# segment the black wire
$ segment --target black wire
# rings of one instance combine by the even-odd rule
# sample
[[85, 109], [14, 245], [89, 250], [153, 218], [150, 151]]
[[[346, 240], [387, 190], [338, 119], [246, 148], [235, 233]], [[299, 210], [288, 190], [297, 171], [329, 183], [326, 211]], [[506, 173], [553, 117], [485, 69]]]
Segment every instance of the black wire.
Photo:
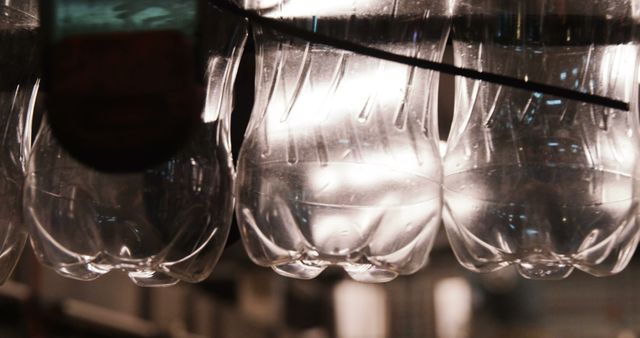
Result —
[[483, 72], [471, 69], [458, 67], [449, 64], [396, 54], [378, 49], [361, 45], [357, 43], [322, 35], [308, 30], [302, 29], [275, 19], [265, 17], [255, 12], [243, 9], [227, 0], [209, 0], [211, 4], [228, 13], [245, 18], [252, 22], [288, 35], [308, 41], [380, 59], [454, 75], [511, 87], [544, 94], [625, 111], [630, 111], [630, 106], [628, 102], [542, 83], [523, 80], [496, 74]]

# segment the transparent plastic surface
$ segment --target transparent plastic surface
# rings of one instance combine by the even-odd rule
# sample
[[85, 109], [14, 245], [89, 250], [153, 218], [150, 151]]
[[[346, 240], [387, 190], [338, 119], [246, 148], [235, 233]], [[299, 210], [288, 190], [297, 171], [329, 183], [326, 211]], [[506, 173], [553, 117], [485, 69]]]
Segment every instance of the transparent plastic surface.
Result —
[[[295, 39], [262, 27], [255, 27], [256, 59], [256, 102], [239, 160], [236, 193], [238, 200], [237, 214], [244, 244], [252, 260], [261, 266], [270, 266], [280, 275], [304, 279], [314, 278], [330, 265], [340, 266], [355, 280], [370, 282], [389, 281], [398, 275], [414, 273], [425, 264], [441, 219], [441, 163], [438, 148], [436, 116], [438, 74]], [[324, 35], [341, 38], [401, 54], [440, 61], [448, 34], [450, 18], [446, 1], [300, 1], [246, 1], [245, 7]]]
[[626, 112], [462, 78], [458, 78], [454, 121], [444, 165], [445, 224], [451, 244], [460, 262], [472, 270], [486, 273], [515, 263], [523, 277], [539, 279], [557, 279], [567, 277], [575, 267], [597, 276], [618, 273], [628, 264], [638, 242], [637, 205], [639, 139], [636, 82], [638, 47], [633, 35], [636, 28], [638, 1], [604, 1], [556, 0], [550, 1], [460, 0], [454, 12], [453, 36], [456, 65], [555, 85], [631, 102], [632, 111]]
[[5, 1], [0, 7], [0, 165], [0, 244], [0, 284], [4, 283], [11, 273], [20, 256], [27, 237], [22, 225], [22, 206], [21, 199], [25, 165], [31, 143], [31, 119], [38, 86], [37, 72], [37, 43], [36, 32], [38, 24], [36, 2], [32, 1]]
[[[33, 31], [39, 25], [38, 12], [38, 0], [4, 0], [0, 6], [0, 28], [5, 29], [24, 29]], [[30, 46], [34, 44], [26, 44]]]
[[246, 24], [210, 8], [208, 24], [204, 37], [209, 55], [207, 73], [207, 95], [202, 124], [183, 149], [165, 163], [140, 172], [109, 174], [90, 169], [77, 162], [54, 139], [46, 122], [42, 126], [30, 157], [24, 195], [25, 217], [31, 236], [33, 249], [41, 262], [64, 276], [82, 280], [92, 280], [114, 269], [125, 270], [134, 283], [143, 286], [167, 286], [181, 281], [194, 282], [202, 281], [211, 273], [225, 245], [233, 212], [233, 198], [232, 193], [233, 171], [230, 151], [229, 120], [232, 107], [232, 87], [246, 37]]

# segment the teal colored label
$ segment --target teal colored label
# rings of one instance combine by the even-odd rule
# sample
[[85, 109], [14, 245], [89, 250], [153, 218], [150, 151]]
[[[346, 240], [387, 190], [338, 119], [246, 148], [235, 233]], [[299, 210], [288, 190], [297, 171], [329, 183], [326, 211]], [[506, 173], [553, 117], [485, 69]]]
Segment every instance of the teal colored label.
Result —
[[51, 30], [53, 41], [58, 41], [68, 36], [96, 33], [131, 32], [167, 30], [175, 30], [180, 31], [191, 37], [195, 36], [198, 23], [197, 13], [198, 5], [198, 0], [51, 0], [50, 17], [52, 25]]

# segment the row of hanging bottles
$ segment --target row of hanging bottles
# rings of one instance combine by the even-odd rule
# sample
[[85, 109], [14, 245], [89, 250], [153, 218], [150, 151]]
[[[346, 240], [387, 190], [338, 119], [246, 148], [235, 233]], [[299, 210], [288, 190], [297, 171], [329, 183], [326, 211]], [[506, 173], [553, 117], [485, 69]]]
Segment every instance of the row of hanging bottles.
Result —
[[[514, 264], [525, 278], [563, 279], [576, 268], [597, 276], [619, 273], [628, 263], [638, 243], [638, 178], [640, 146], [637, 103], [638, 25], [640, 1], [532, 0], [238, 0], [236, 5], [303, 30], [406, 56], [440, 62], [451, 35], [455, 65], [630, 102], [630, 112], [461, 77], [456, 77], [455, 112], [446, 151], [441, 158], [437, 121], [439, 73], [298, 39], [268, 26], [252, 25], [201, 0], [49, 0], [39, 11], [36, 0], [9, 0], [0, 5], [0, 108], [1, 130], [0, 277], [4, 282], [18, 259], [28, 235], [39, 262], [64, 276], [91, 281], [113, 269], [124, 270], [138, 286], [162, 286], [204, 280], [212, 271], [226, 244], [234, 208], [246, 252], [254, 262], [289, 277], [312, 279], [329, 266], [340, 266], [356, 281], [383, 282], [423, 269], [442, 220], [459, 263], [475, 272], [490, 272]], [[255, 42], [255, 103], [235, 171], [231, 157], [230, 128], [234, 82], [247, 38]], [[116, 69], [112, 60], [136, 58], [140, 52], [144, 61]], [[37, 59], [44, 54], [42, 84]], [[118, 45], [119, 54], [104, 46]]]

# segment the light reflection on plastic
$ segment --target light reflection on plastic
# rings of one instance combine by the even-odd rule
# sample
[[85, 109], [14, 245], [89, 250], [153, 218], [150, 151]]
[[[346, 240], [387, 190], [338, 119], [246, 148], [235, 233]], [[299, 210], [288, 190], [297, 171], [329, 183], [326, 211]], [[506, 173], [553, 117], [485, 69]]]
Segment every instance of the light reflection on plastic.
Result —
[[[417, 168], [418, 164], [415, 156], [408, 158], [394, 156], [393, 158], [384, 153], [375, 154], [375, 152], [367, 155], [367, 165], [336, 165], [318, 166], [311, 168], [309, 179], [314, 191], [318, 192], [320, 191], [329, 192], [335, 190], [342, 190], [346, 187], [365, 187], [376, 183], [400, 181], [409, 177], [420, 174], [401, 170], [393, 170], [394, 167], [405, 168]], [[391, 150], [400, 152], [399, 147]]]
[[[327, 17], [350, 16], [356, 12], [360, 15], [378, 14], [384, 12], [391, 14], [401, 15], [403, 10], [407, 10], [412, 6], [398, 6], [397, 0], [377, 1], [373, 1], [361, 0], [357, 1], [335, 0], [320, 0], [316, 1], [302, 0], [235, 0], [243, 3], [245, 8], [256, 10], [262, 10], [262, 15], [273, 17], [284, 17], [288, 18], [297, 17], [309, 17], [309, 13], [313, 13], [316, 17]], [[451, 16], [452, 12], [457, 0], [449, 0], [439, 3], [435, 6], [438, 10], [445, 11]], [[421, 5], [419, 0], [416, 5]]]
[[303, 132], [308, 132], [308, 130], [301, 130], [297, 128], [313, 127], [320, 123], [325, 127], [334, 124], [344, 123], [346, 119], [344, 114], [353, 114], [354, 102], [365, 102], [371, 93], [375, 93], [376, 104], [380, 106], [397, 103], [404, 93], [397, 88], [403, 88], [407, 81], [407, 69], [403, 66], [390, 65], [375, 71], [350, 74], [341, 81], [339, 89], [330, 95], [332, 83], [328, 81], [324, 83], [313, 82], [313, 89], [307, 83], [303, 84], [302, 93], [297, 98], [293, 106], [289, 106], [290, 95], [275, 94], [269, 106], [270, 112], [266, 116], [270, 135], [277, 137], [283, 131], [289, 130]]
[[222, 111], [228, 108], [230, 111], [230, 108], [226, 107], [223, 99], [223, 96], [228, 94], [223, 92], [227, 86], [221, 85], [229, 82], [232, 75], [232, 67], [228, 67], [226, 59], [221, 57], [211, 57], [208, 62], [207, 71], [208, 80], [207, 84], [205, 105], [202, 117], [204, 122], [207, 123], [214, 122], [220, 119]]
[[[446, 201], [448, 208], [455, 208], [456, 214], [461, 215], [458, 217], [468, 217], [468, 215], [472, 215], [478, 211], [473, 209], [475, 208], [478, 201], [475, 196], [482, 196], [486, 193], [483, 188], [482, 190], [480, 185], [473, 187], [474, 196], [465, 193], [464, 192], [460, 193], [456, 192], [456, 193], [447, 194]], [[463, 188], [458, 190], [464, 190]]]
[[[603, 185], [603, 194], [602, 199], [603, 203], [611, 203], [627, 201], [631, 204], [632, 203], [634, 186], [626, 179], [615, 179]], [[610, 207], [619, 208], [619, 205], [613, 206]]]
[[[291, 1], [275, 0], [273, 1], [259, 1], [261, 8], [267, 8], [272, 7], [275, 11], [264, 13], [265, 16], [282, 17], [308, 17], [309, 13], [313, 13], [317, 16], [328, 16], [351, 15], [354, 9], [354, 5], [352, 1], [338, 0], [331, 0], [311, 1], [305, 0]], [[363, 7], [364, 2], [361, 0], [359, 6]], [[372, 5], [377, 3], [374, 1], [370, 1]]]
[[439, 148], [441, 157], [444, 157], [445, 156], [448, 148], [448, 144], [446, 141], [440, 140], [439, 144]]
[[317, 215], [314, 225], [311, 229], [313, 239], [319, 248], [330, 251], [335, 255], [347, 255], [355, 249], [349, 247], [348, 243], [364, 243], [365, 235], [368, 226], [372, 223], [375, 218], [380, 216], [384, 211], [382, 210], [358, 210], [356, 219], [352, 215], [342, 215], [338, 214], [332, 215], [331, 214]]
[[[636, 54], [637, 50], [635, 46], [629, 45], [620, 45], [613, 47], [608, 47], [603, 54], [601, 61], [599, 78], [603, 88], [609, 88], [609, 92], [617, 92], [617, 88], [610, 86], [614, 84], [630, 89], [624, 92], [624, 97], [615, 97], [629, 102], [633, 90], [637, 90], [636, 86], [628, 85], [635, 81], [636, 74], [628, 71], [635, 68]], [[621, 81], [617, 80], [610, 85], [611, 79], [625, 79]]]

